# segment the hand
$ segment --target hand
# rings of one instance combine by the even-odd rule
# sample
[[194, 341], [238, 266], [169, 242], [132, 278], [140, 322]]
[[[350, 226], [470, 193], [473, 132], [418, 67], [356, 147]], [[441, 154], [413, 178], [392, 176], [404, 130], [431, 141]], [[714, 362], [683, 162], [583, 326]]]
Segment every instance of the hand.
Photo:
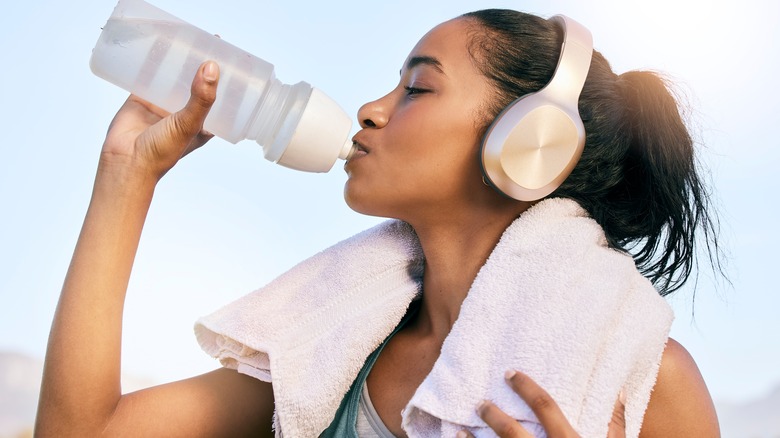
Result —
[[132, 94], [120, 109], [110, 124], [101, 155], [101, 164], [112, 164], [129, 165], [154, 177], [159, 179], [184, 156], [206, 143], [213, 136], [202, 130], [203, 123], [215, 99], [219, 75], [219, 68], [215, 62], [209, 61], [202, 64], [193, 79], [190, 99], [182, 110], [170, 114]]
[[[505, 376], [508, 383], [513, 389], [531, 408], [550, 438], [575, 437], [579, 436], [550, 395], [530, 378], [525, 374], [510, 370]], [[478, 412], [481, 418], [502, 438], [532, 438], [533, 436], [514, 419], [502, 411], [491, 402], [485, 401], [478, 408]], [[619, 399], [615, 405], [609, 426], [607, 438], [625, 438], [625, 406]], [[474, 437], [468, 431], [460, 431], [457, 438]]]

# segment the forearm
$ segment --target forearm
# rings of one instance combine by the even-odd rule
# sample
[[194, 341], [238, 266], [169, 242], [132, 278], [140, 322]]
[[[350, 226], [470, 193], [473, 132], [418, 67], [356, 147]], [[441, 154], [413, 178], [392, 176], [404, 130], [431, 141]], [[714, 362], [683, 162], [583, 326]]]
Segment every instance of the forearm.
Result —
[[[113, 424], [122, 427], [145, 421], [166, 425], [165, 413], [150, 411], [149, 406], [159, 406], [156, 394], [166, 391], [152, 391], [150, 397], [137, 397], [141, 402], [126, 406], [121, 402], [120, 373], [122, 317], [127, 286], [144, 223], [157, 181], [185, 155], [203, 145], [211, 136], [201, 131], [203, 123], [216, 97], [218, 65], [207, 61], [199, 69], [192, 83], [190, 99], [181, 111], [169, 114], [135, 96], [130, 96], [112, 120], [103, 145], [92, 197], [65, 281], [50, 333], [36, 423], [36, 434], [48, 436], [95, 436], [103, 432], [121, 404], [126, 421]], [[191, 420], [203, 412], [191, 409]], [[169, 397], [174, 403], [181, 400]]]
[[127, 166], [101, 162], [96, 178], [92, 197], [64, 284], [50, 333], [36, 427], [38, 433], [46, 435], [53, 432], [60, 436], [71, 433], [83, 434], [102, 430], [121, 397], [120, 378], [122, 316], [126, 290], [143, 226], [153, 194], [156, 180]]

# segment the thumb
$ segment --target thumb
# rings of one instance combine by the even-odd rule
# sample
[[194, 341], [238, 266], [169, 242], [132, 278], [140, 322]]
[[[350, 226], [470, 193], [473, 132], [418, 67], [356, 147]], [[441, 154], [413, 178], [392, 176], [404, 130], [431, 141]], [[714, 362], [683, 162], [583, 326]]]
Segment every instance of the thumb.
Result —
[[192, 138], [200, 133], [204, 122], [216, 98], [217, 86], [219, 79], [219, 67], [215, 61], [207, 61], [201, 65], [192, 83], [190, 98], [184, 108], [171, 116], [172, 130], [175, 140], [181, 144], [188, 144]]
[[626, 436], [625, 404], [625, 396], [622, 390], [614, 406], [613, 413], [608, 430], [608, 438], [622, 438]]

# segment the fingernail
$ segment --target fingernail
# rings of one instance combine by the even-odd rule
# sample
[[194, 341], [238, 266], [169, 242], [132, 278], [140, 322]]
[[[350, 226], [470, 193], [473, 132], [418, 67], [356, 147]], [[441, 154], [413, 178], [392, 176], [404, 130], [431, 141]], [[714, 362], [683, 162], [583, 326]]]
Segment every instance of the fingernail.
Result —
[[515, 370], [511, 369], [506, 371], [504, 376], [506, 380], [510, 380], [515, 376], [517, 372]]
[[468, 438], [468, 433], [462, 430], [460, 431], [458, 431], [456, 435], [456, 438]]
[[626, 402], [626, 395], [624, 391], [622, 390], [619, 392], [618, 399], [624, 406]]
[[488, 400], [484, 400], [478, 404], [476, 411], [477, 411], [478, 415], [482, 416], [489, 405], [490, 403]]
[[216, 63], [211, 61], [206, 64], [203, 72], [203, 76], [207, 81], [212, 82], [216, 81], [218, 73], [218, 67]]

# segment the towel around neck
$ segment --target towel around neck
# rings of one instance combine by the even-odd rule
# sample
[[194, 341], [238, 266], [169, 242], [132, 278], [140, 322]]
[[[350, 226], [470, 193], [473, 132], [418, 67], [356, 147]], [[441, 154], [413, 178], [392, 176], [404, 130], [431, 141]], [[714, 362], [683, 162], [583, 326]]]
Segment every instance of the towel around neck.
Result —
[[[545, 434], [531, 410], [503, 381], [507, 368], [525, 371], [552, 395], [577, 431], [584, 437], [605, 437], [614, 404], [621, 389], [626, 397], [627, 437], [637, 437], [655, 379], [673, 316], [669, 306], [635, 267], [631, 257], [608, 246], [602, 230], [575, 201], [555, 198], [538, 202], [510, 225], [475, 279], [436, 363], [403, 412], [403, 427], [410, 436], [451, 436], [465, 427], [478, 437], [495, 435], [474, 412], [480, 400], [490, 399], [539, 437]], [[262, 288], [197, 321], [195, 329], [200, 346], [227, 366], [273, 384], [276, 407], [275, 424], [277, 436], [316, 437], [326, 427], [367, 357], [398, 323], [412, 300], [419, 295], [424, 258], [413, 229], [401, 221], [388, 221], [339, 243], [306, 260]]]

